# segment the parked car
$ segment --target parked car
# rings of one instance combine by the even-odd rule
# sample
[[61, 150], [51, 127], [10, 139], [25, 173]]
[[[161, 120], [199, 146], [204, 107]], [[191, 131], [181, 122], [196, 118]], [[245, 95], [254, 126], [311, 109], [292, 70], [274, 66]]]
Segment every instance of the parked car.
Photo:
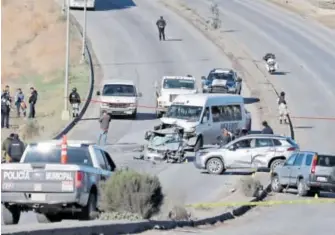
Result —
[[225, 68], [226, 69], [217, 68], [216, 69], [212, 69], [209, 73], [207, 77], [203, 76], [202, 77], [202, 89], [203, 93], [224, 93], [241, 94], [242, 86], [242, 80], [237, 74], [234, 70]]
[[109, 178], [116, 167], [110, 155], [104, 150], [92, 143], [85, 141], [68, 141], [67, 148], [68, 160], [66, 164], [61, 164], [61, 155], [62, 149], [60, 140], [51, 140], [51, 141], [29, 144], [26, 149], [21, 159], [20, 163], [9, 163], [1, 164], [1, 192], [2, 214], [4, 224], [17, 224], [20, 218], [21, 212], [33, 211], [37, 213], [37, 219], [39, 223], [59, 222], [64, 219], [80, 219], [85, 220], [94, 219], [94, 213], [99, 211], [99, 202], [101, 197], [99, 188], [99, 184]]
[[299, 196], [310, 196], [320, 192], [320, 190], [332, 192], [335, 192], [335, 155], [325, 155], [315, 152], [303, 151], [299, 151], [291, 155], [283, 165], [276, 168], [274, 170], [271, 177], [271, 186], [273, 191], [277, 192], [281, 192], [285, 188], [297, 188]]
[[294, 152], [299, 150], [299, 147], [297, 143], [289, 137], [277, 135], [251, 134], [239, 138], [219, 148], [206, 149], [196, 152], [195, 160], [194, 163], [196, 168], [201, 169], [206, 169], [211, 174], [222, 174], [226, 169], [233, 168], [268, 168], [272, 170], [276, 168], [279, 165], [283, 164], [288, 157]]

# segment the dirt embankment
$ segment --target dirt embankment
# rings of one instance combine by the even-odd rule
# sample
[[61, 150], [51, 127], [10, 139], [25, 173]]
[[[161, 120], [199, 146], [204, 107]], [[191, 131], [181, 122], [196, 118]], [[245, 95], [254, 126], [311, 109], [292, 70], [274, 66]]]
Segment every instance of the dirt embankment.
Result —
[[[25, 102], [28, 103], [29, 91], [29, 87], [35, 87], [38, 92], [38, 100], [36, 106], [36, 121], [39, 127], [39, 131], [38, 138], [43, 138], [50, 137], [58, 131], [67, 123], [61, 120], [61, 112], [64, 102], [64, 82], [65, 54], [66, 24], [66, 18], [61, 12], [61, 8], [56, 4], [54, 0], [2, 0], [2, 75], [2, 89], [6, 85], [10, 86], [11, 96], [14, 96], [17, 88], [21, 88], [25, 95]], [[74, 26], [71, 26], [71, 35], [70, 52], [71, 56], [70, 75], [70, 81], [69, 88], [76, 87], [84, 99], [88, 90], [89, 76], [89, 69], [87, 64], [80, 64], [81, 44], [80, 37]], [[28, 122], [23, 117], [17, 118], [14, 104], [13, 104], [10, 121], [11, 130], [3, 129], [2, 133], [2, 137], [6, 137], [10, 131], [18, 131], [19, 126], [21, 131], [27, 128], [22, 128]]]

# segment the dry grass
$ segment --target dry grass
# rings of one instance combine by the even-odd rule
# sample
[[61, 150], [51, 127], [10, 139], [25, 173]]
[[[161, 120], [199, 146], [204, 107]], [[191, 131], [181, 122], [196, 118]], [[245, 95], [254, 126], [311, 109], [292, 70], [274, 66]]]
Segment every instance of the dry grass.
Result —
[[[29, 87], [32, 86], [36, 88], [39, 95], [36, 107], [36, 120], [40, 129], [39, 134], [33, 138], [49, 138], [67, 124], [61, 120], [61, 111], [63, 107], [64, 99], [64, 88], [63, 84], [65, 59], [65, 51], [66, 23], [59, 7], [54, 0], [4, 0], [2, 3], [2, 74], [2, 88], [6, 85], [10, 86], [11, 95], [13, 96], [17, 88], [22, 88], [27, 100], [29, 96]], [[71, 53], [70, 84], [70, 88], [76, 86], [84, 99], [88, 88], [89, 76], [87, 64], [79, 65], [80, 57], [81, 41], [79, 36], [72, 25], [70, 55]], [[16, 113], [13, 106], [11, 113], [12, 118], [10, 119], [11, 130], [2, 130], [2, 138], [8, 135], [10, 131], [16, 131], [24, 129], [23, 125], [31, 125], [21, 118], [16, 118]]]
[[307, 18], [311, 18], [332, 29], [335, 29], [335, 1], [329, 0], [266, 0], [286, 9], [296, 13], [302, 16]]

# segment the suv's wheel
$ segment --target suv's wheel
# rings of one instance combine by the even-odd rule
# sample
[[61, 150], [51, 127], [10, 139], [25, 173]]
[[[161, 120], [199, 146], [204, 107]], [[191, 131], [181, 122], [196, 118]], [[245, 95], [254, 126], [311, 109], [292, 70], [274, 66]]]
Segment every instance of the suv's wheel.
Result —
[[4, 225], [9, 225], [18, 224], [18, 223], [20, 219], [21, 212], [19, 208], [20, 207], [14, 206], [8, 206], [8, 207], [2, 204], [2, 213], [3, 221]]
[[81, 220], [90, 220], [95, 219], [97, 211], [97, 197], [95, 193], [91, 192], [89, 196], [89, 198], [87, 204], [82, 210], [79, 217], [80, 217]]
[[225, 170], [223, 161], [219, 158], [210, 158], [206, 163], [206, 168], [208, 172], [208, 173], [212, 174], [216, 174], [217, 175], [222, 174]]
[[306, 196], [308, 193], [308, 188], [304, 180], [305, 179], [300, 179], [298, 182], [297, 188], [298, 190], [298, 195], [301, 196]]
[[50, 214], [38, 213], [36, 214], [37, 220], [40, 223], [48, 223], [61, 222], [62, 220], [62, 218], [60, 214]]
[[283, 187], [280, 183], [279, 178], [276, 174], [275, 176], [272, 176], [271, 181], [271, 188], [273, 192], [281, 192], [283, 191]]
[[136, 119], [137, 114], [137, 110], [136, 108], [132, 114], [131, 113], [131, 118], [134, 119]]
[[286, 161], [282, 159], [275, 159], [275, 160], [271, 162], [270, 166], [270, 170], [273, 171], [277, 166], [282, 165], [284, 165], [282, 164]]
[[201, 135], [200, 138], [199, 136], [194, 147], [194, 152], [196, 152], [200, 150], [203, 146], [203, 139]]

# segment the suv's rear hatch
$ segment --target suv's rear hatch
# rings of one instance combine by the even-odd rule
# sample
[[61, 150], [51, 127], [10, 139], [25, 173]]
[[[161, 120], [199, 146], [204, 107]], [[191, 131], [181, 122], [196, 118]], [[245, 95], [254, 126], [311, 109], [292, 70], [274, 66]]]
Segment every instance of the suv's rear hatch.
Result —
[[3, 164], [1, 172], [2, 182], [2, 192], [10, 191], [11, 192], [38, 192], [49, 193], [47, 192], [69, 193], [74, 191], [77, 178], [79, 177], [76, 175], [81, 173], [78, 173], [75, 165], [47, 164], [31, 164], [19, 163], [17, 164]]
[[[312, 162], [312, 174], [314, 171], [312, 178], [314, 181], [328, 183], [334, 183], [335, 185], [335, 156], [329, 155], [317, 155], [317, 157], [316, 164]], [[315, 169], [313, 169], [313, 165], [315, 165]]]

